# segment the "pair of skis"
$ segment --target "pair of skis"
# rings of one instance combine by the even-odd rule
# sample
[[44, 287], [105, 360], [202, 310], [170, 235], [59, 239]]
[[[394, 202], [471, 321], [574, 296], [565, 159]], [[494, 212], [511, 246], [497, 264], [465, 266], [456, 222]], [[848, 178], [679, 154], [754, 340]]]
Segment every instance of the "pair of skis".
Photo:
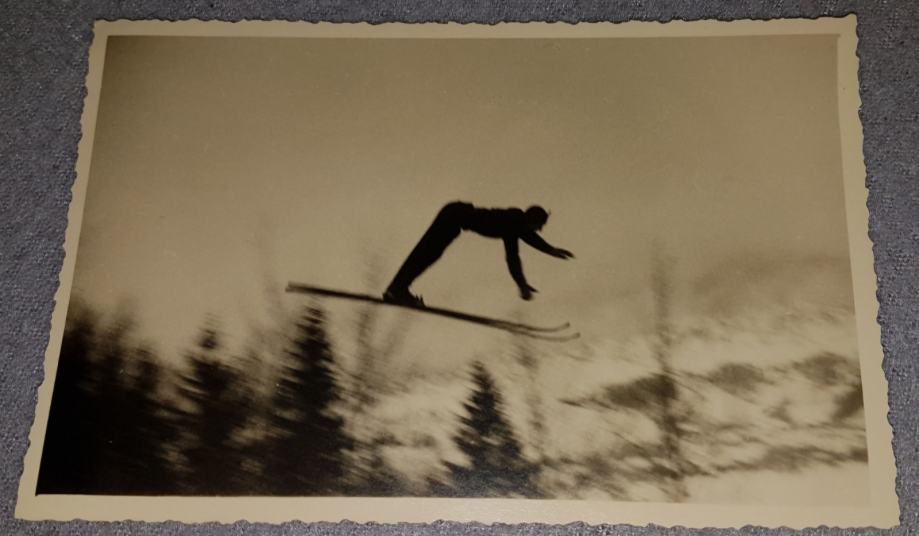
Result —
[[561, 333], [569, 328], [570, 324], [566, 322], [557, 326], [547, 327], [534, 326], [523, 323], [488, 317], [437, 307], [411, 305], [388, 302], [379, 297], [371, 295], [337, 290], [290, 282], [287, 287], [286, 292], [314, 295], [324, 297], [357, 301], [403, 308], [453, 319], [502, 330], [514, 334], [547, 341], [564, 342], [579, 338], [579, 333]]

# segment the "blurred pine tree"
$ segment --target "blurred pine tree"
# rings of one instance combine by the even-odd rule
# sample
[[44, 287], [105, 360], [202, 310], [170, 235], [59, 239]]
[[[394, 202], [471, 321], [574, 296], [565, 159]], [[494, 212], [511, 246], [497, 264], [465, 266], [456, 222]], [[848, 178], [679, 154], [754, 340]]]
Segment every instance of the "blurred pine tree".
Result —
[[464, 497], [535, 497], [540, 495], [536, 481], [540, 468], [523, 457], [521, 445], [504, 413], [502, 397], [490, 374], [482, 363], [474, 362], [472, 376], [474, 390], [464, 405], [467, 415], [460, 418], [462, 426], [453, 441], [468, 459], [468, 465], [460, 465], [447, 462], [446, 466], [449, 471], [452, 483], [436, 492]]
[[345, 421], [334, 408], [341, 400], [340, 389], [334, 372], [335, 358], [327, 335], [325, 312], [318, 307], [308, 307], [298, 325], [296, 335], [277, 383], [266, 442], [265, 485], [268, 493], [282, 495], [340, 495], [346, 471], [344, 460], [346, 452], [351, 446], [351, 441], [344, 431]]

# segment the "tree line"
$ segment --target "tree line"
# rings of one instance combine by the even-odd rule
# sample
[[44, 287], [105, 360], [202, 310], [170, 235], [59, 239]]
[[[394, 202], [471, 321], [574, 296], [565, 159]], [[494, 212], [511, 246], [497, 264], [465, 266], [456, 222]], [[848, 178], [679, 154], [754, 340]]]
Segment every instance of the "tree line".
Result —
[[[735, 471], [801, 471], [810, 466], [867, 462], [857, 361], [827, 351], [788, 364], [770, 368], [728, 361], [703, 374], [678, 370], [672, 361], [682, 337], [693, 337], [693, 330], [679, 330], [672, 319], [672, 262], [662, 256], [652, 264], [650, 291], [652, 306], [647, 373], [631, 380], [610, 383], [580, 397], [547, 399], [538, 386], [539, 354], [522, 339], [514, 340], [513, 358], [523, 373], [522, 399], [512, 413], [523, 418], [526, 435], [521, 437], [508, 417], [507, 402], [493, 375], [482, 362], [471, 363], [467, 395], [457, 409], [450, 439], [456, 459], [444, 459], [443, 444], [421, 429], [419, 436], [402, 437], [373, 414], [406, 385], [385, 372], [410, 331], [403, 322], [381, 339], [377, 307], [358, 309], [351, 362], [347, 367], [330, 341], [328, 316], [319, 301], [304, 307], [295, 320], [276, 314], [266, 343], [255, 344], [241, 356], [231, 351], [216, 322], [206, 320], [179, 361], [159, 359], [153, 345], [137, 341], [133, 316], [121, 313], [108, 320], [78, 301], [71, 303], [59, 356], [36, 493], [164, 495], [363, 496], [491, 497], [568, 498], [590, 490], [628, 501], [636, 484], [658, 489], [663, 499], [675, 502], [690, 500], [692, 479], [712, 479]], [[750, 419], [741, 411], [736, 417], [704, 409], [709, 395], [728, 396], [742, 405], [769, 404], [768, 392], [788, 395], [810, 383], [823, 393], [829, 408], [820, 422], [796, 421], [789, 412], [791, 401], [764, 407]], [[574, 454], [549, 448], [548, 418], [561, 405], [592, 412], [601, 439], [586, 452]], [[425, 456], [424, 466], [409, 476], [398, 468], [390, 447], [415, 449]], [[653, 424], [654, 433], [640, 435], [627, 428], [636, 414]], [[743, 445], [753, 445], [763, 454], [750, 460]], [[265, 362], [276, 366], [265, 376]], [[628, 354], [612, 358], [629, 363]]]

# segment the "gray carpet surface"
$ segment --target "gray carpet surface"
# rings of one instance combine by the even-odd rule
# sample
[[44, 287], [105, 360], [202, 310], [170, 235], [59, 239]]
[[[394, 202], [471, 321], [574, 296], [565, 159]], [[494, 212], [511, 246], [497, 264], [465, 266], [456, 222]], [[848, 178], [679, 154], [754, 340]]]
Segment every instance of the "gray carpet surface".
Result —
[[695, 2], [638, 0], [605, 2], [594, 0], [461, 2], [456, 0], [348, 2], [336, 0], [289, 2], [258, 0], [231, 2], [178, 0], [9, 2], [0, 3], [0, 408], [0, 441], [4, 458], [0, 473], [0, 534], [190, 534], [197, 535], [238, 534], [367, 534], [524, 534], [534, 536], [573, 534], [790, 534], [796, 531], [752, 528], [726, 530], [617, 526], [483, 525], [450, 523], [424, 525], [286, 524], [185, 525], [176, 523], [32, 523], [13, 519], [17, 489], [40, 382], [58, 276], [63, 260], [63, 243], [78, 140], [89, 43], [94, 19], [138, 19], [271, 20], [399, 22], [451, 21], [477, 23], [540, 21], [589, 21], [734, 19], [857, 15], [865, 162], [868, 171], [870, 235], [874, 243], [886, 375], [890, 383], [890, 420], [894, 428], [902, 525], [890, 531], [821, 528], [804, 531], [809, 534], [919, 533], [919, 412], [915, 411], [919, 397], [917, 349], [919, 345], [919, 87], [919, 1], [699, 1]]

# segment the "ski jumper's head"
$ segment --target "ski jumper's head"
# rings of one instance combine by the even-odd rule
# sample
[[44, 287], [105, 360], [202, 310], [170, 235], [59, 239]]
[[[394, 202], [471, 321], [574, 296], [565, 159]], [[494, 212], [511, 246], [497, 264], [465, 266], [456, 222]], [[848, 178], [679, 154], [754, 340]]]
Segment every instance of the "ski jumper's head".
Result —
[[537, 205], [532, 205], [525, 212], [525, 216], [528, 227], [534, 231], [540, 231], [546, 223], [550, 213], [545, 209]]

